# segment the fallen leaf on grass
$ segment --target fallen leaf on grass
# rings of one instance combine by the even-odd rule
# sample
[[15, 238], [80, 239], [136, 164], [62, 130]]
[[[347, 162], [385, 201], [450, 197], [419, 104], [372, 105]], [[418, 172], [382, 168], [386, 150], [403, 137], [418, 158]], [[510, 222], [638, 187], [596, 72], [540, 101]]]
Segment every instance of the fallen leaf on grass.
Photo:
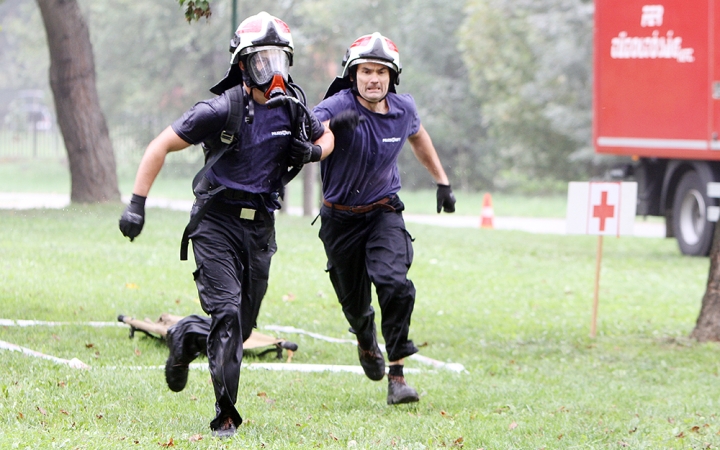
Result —
[[174, 446], [174, 442], [172, 436], [167, 443], [159, 443], [159, 445], [166, 448], [168, 447], [172, 447]]
[[294, 294], [290, 293], [287, 294], [282, 296], [282, 300], [286, 302], [291, 302], [295, 301], [296, 298]]
[[45, 409], [39, 406], [36, 407], [39, 412], [43, 415], [47, 415], [47, 413]]
[[696, 433], [700, 431], [700, 427], [698, 426], [693, 426], [690, 431], [691, 431]]
[[136, 356], [141, 356], [142, 352], [137, 348], [136, 349], [135, 347], [134, 352]]
[[464, 445], [464, 439], [463, 437], [459, 437], [453, 441], [453, 446], [460, 447], [461, 449]]
[[85, 344], [86, 348], [93, 348], [94, 346], [94, 344], [92, 343], [87, 343]]
[[60, 412], [65, 415], [69, 415], [69, 412], [63, 409], [60, 409]]
[[675, 436], [678, 438], [684, 438], [685, 436], [684, 432], [681, 432], [677, 435]]
[[203, 439], [202, 435], [198, 434], [192, 435], [189, 439], [190, 442], [197, 442]]
[[441, 410], [440, 413], [441, 416], [447, 418], [451, 418], [452, 416], [450, 414], [443, 410]]
[[513, 430], [518, 427], [518, 425], [514, 420], [508, 427], [509, 430]]
[[258, 392], [257, 395], [259, 397], [267, 397], [267, 394], [264, 392]]

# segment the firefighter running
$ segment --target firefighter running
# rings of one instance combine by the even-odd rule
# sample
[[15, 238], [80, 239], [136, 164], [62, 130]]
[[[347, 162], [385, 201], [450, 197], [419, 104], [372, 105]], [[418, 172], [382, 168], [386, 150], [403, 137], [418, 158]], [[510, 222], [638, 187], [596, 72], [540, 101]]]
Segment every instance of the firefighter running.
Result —
[[408, 337], [411, 317], [415, 301], [415, 287], [407, 276], [413, 257], [412, 239], [405, 226], [402, 214], [404, 206], [398, 195], [401, 186], [397, 158], [406, 140], [410, 143], [412, 150], [437, 184], [437, 211], [454, 212], [455, 198], [430, 137], [421, 124], [413, 98], [408, 94], [397, 94], [395, 89], [402, 68], [397, 47], [391, 40], [376, 32], [356, 39], [345, 54], [343, 73], [330, 85], [325, 99], [314, 110], [317, 117], [329, 126], [335, 137], [335, 149], [321, 164], [323, 199], [319, 237], [323, 242], [328, 260], [327, 269], [344, 314], [357, 338], [359, 360], [368, 378], [378, 381], [385, 376], [385, 361], [377, 342], [373, 308], [371, 304], [371, 285], [375, 286], [381, 313], [381, 328], [389, 361], [387, 404], [418, 402], [418, 393], [404, 381], [403, 359], [419, 351]]
[[[144, 223], [144, 203], [154, 181], [161, 169], [168, 153], [184, 149], [190, 145], [202, 143], [209, 156], [220, 141], [231, 142], [229, 150], [205, 174], [201, 183], [206, 192], [217, 192], [202, 219], [189, 234], [197, 267], [194, 276], [202, 308], [212, 319], [207, 341], [207, 355], [216, 398], [214, 419], [210, 423], [213, 436], [231, 437], [243, 420], [235, 407], [243, 352], [242, 341], [247, 339], [255, 326], [262, 299], [266, 292], [271, 259], [276, 250], [273, 212], [281, 206], [278, 199], [287, 168], [319, 160], [333, 149], [333, 136], [316, 118], [310, 118], [310, 140], [301, 140], [294, 129], [289, 108], [269, 108], [264, 106], [270, 98], [290, 94], [292, 84], [288, 73], [293, 59], [293, 42], [289, 27], [279, 19], [261, 11], [240, 24], [231, 43], [231, 65], [224, 79], [210, 90], [219, 96], [198, 103], [156, 137], [148, 146], [138, 169], [131, 201], [120, 220], [120, 231], [132, 240], [139, 235]], [[168, 332], [170, 354], [166, 366], [166, 377], [170, 388], [177, 391], [185, 387], [189, 362], [198, 354], [197, 349], [182, 349], [183, 336], [174, 333], [182, 321]], [[230, 105], [226, 91], [243, 85], [245, 104], [242, 112], [245, 117], [237, 130], [224, 130]]]

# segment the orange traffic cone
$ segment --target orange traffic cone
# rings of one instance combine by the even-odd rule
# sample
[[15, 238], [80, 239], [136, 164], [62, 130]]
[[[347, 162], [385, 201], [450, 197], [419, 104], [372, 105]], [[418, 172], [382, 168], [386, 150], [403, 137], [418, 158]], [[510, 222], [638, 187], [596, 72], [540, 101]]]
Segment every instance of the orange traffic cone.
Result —
[[494, 228], [493, 224], [494, 214], [491, 195], [489, 193], [485, 193], [483, 199], [483, 203], [482, 208], [481, 215], [480, 228]]

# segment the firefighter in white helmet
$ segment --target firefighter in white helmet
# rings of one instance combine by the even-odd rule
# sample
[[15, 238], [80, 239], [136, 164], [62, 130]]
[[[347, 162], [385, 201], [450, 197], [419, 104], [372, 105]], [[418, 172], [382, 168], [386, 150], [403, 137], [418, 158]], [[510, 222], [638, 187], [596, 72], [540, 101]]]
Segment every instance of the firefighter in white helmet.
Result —
[[381, 314], [380, 324], [389, 363], [387, 404], [415, 402], [419, 400], [418, 391], [406, 384], [403, 371], [404, 359], [419, 351], [408, 337], [416, 290], [407, 276], [413, 257], [412, 238], [406, 229], [402, 214], [404, 206], [398, 195], [401, 185], [397, 159], [405, 141], [409, 142], [415, 155], [426, 168], [437, 185], [437, 212], [454, 212], [455, 199], [447, 177], [430, 137], [422, 125], [413, 98], [408, 94], [397, 94], [396, 89], [402, 69], [397, 46], [389, 39], [377, 32], [357, 38], [348, 49], [343, 60], [343, 72], [330, 86], [325, 98], [314, 110], [317, 117], [329, 126], [335, 137], [335, 149], [321, 164], [323, 191], [320, 236], [328, 258], [327, 269], [344, 314], [358, 340], [358, 357], [367, 377], [378, 382], [385, 376], [385, 361], [377, 341], [374, 310], [371, 304], [371, 285], [375, 286]]
[[276, 250], [274, 211], [280, 207], [279, 198], [290, 167], [300, 167], [307, 162], [318, 161], [332, 150], [333, 136], [312, 114], [298, 114], [289, 102], [287, 107], [270, 108], [266, 103], [275, 97], [299, 96], [300, 89], [290, 81], [289, 70], [293, 57], [293, 42], [288, 25], [264, 11], [242, 21], [231, 42], [231, 65], [225, 77], [210, 90], [218, 97], [197, 103], [149, 144], [138, 168], [131, 201], [120, 220], [121, 232], [132, 240], [140, 234], [144, 223], [146, 198], [169, 153], [202, 143], [206, 153], [207, 164], [196, 177], [194, 188], [197, 198], [183, 241], [192, 240], [196, 268], [194, 275], [202, 308], [210, 317], [211, 323], [206, 342], [197, 342], [197, 335], [186, 333], [180, 323], [168, 330], [167, 337], [170, 353], [165, 369], [166, 381], [171, 390], [180, 391], [186, 386], [189, 363], [199, 354], [205, 343], [215, 395], [215, 417], [209, 424], [214, 436], [231, 437], [243, 420], [235, 407], [244, 342], [255, 327], [262, 299], [266, 292], [271, 258]]

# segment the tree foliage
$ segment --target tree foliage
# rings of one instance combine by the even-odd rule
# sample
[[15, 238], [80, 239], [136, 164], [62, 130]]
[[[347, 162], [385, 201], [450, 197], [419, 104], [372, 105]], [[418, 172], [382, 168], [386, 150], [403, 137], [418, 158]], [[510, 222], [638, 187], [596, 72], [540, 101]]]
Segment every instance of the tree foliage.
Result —
[[471, 75], [472, 91], [482, 102], [482, 113], [492, 142], [491, 146], [501, 160], [504, 168], [527, 178], [554, 178], [566, 180], [585, 175], [583, 157], [588, 154], [591, 141], [591, 101], [592, 19], [594, 10], [591, 2], [582, 0], [469, 0], [467, 4], [467, 16], [460, 33], [463, 56]]
[[178, 0], [180, 6], [185, 6], [185, 17], [188, 22], [192, 22], [194, 20], [199, 20], [204, 17], [208, 20], [212, 14], [209, 2], [205, 0], [199, 0], [195, 1], [191, 0]]
[[[375, 0], [364, 2], [345, 0], [232, 0], [157, 2], [78, 0], [88, 22], [96, 59], [98, 92], [112, 131], [128, 126], [140, 135], [141, 123], [156, 121], [147, 135], [138, 136], [138, 154], [150, 138], [197, 101], [211, 96], [208, 90], [228, 70], [231, 30], [232, 4], [237, 3], [237, 21], [263, 10], [281, 18], [290, 25], [296, 45], [292, 78], [306, 90], [311, 106], [319, 102], [333, 77], [340, 73], [342, 57], [348, 45], [358, 36], [378, 31], [394, 40], [399, 47], [403, 68], [398, 91], [412, 93], [454, 186], [466, 189], [537, 189], [561, 181], [586, 178], [590, 172], [590, 138], [592, 3], [581, 0], [470, 0], [450, 3], [443, 0]], [[42, 76], [48, 65], [42, 51], [45, 44], [36, 32], [42, 24], [31, 0], [2, 3], [13, 13], [0, 16], [0, 66], [0, 89], [47, 85]], [[408, 150], [400, 160], [404, 188], [430, 187], [433, 182]]]

